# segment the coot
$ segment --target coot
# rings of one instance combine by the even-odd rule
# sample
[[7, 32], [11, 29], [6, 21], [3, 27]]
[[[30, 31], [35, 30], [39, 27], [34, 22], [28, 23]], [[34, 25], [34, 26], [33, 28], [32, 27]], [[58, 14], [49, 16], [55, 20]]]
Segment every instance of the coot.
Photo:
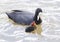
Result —
[[38, 18], [40, 19], [37, 19], [40, 12], [42, 12], [42, 9], [38, 8], [37, 8], [34, 15], [33, 13], [27, 11], [17, 10], [12, 10], [12, 12], [8, 13], [10, 12], [6, 12], [6, 13], [10, 19], [14, 21], [14, 22], [19, 24], [30, 25], [34, 20], [36, 24], [40, 24], [42, 21], [40, 17]]

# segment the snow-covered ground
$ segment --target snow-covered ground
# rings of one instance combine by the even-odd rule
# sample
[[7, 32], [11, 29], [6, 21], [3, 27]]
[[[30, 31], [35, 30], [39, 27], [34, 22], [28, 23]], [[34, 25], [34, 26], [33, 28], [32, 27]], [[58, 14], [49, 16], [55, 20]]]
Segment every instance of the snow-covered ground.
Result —
[[[0, 42], [60, 42], [60, 1], [58, 0], [0, 0]], [[34, 13], [36, 9], [37, 8], [39, 8], [37, 7], [42, 8], [43, 12], [44, 13], [40, 14], [41, 17], [43, 21], [42, 23], [42, 27], [43, 31], [41, 37], [40, 35], [32, 34], [28, 34], [24, 32], [26, 31], [24, 31], [26, 27], [27, 26], [23, 26], [11, 24], [13, 23], [9, 21], [9, 19], [5, 13], [5, 12], [10, 11], [14, 9], [22, 10], [26, 11], [24, 10]], [[39, 39], [38, 40], [38, 38], [39, 38]]]

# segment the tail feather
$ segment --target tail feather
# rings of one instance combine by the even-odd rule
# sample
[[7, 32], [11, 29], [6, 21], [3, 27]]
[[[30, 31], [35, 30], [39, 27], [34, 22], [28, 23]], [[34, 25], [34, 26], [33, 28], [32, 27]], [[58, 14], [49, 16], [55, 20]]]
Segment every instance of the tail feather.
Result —
[[13, 10], [11, 11], [18, 12], [23, 12], [20, 10]]
[[11, 19], [12, 19], [10, 15], [10, 13], [9, 15], [6, 11], [7, 16]]

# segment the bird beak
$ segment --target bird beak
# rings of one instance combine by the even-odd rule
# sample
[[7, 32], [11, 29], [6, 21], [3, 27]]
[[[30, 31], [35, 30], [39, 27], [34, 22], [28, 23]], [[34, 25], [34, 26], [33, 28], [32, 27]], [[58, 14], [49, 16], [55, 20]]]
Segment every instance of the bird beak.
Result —
[[36, 24], [34, 20], [31, 24], [31, 26], [36, 27], [37, 24]]

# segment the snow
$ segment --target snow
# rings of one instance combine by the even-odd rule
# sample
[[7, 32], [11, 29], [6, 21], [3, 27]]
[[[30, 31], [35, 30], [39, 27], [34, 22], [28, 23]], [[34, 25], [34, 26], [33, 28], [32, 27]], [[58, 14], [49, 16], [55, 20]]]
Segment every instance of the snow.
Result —
[[[0, 0], [0, 42], [60, 42], [60, 0]], [[9, 19], [5, 12], [6, 12], [10, 11], [14, 9], [28, 11], [34, 13], [36, 9], [37, 8], [39, 8], [37, 7], [42, 8], [43, 12], [43, 13], [40, 14], [41, 17], [43, 21], [42, 24], [42, 28], [43, 30], [42, 35], [33, 34], [29, 33], [26, 33], [25, 30], [26, 26], [22, 26], [17, 24], [13, 24], [10, 20], [9, 22]]]

